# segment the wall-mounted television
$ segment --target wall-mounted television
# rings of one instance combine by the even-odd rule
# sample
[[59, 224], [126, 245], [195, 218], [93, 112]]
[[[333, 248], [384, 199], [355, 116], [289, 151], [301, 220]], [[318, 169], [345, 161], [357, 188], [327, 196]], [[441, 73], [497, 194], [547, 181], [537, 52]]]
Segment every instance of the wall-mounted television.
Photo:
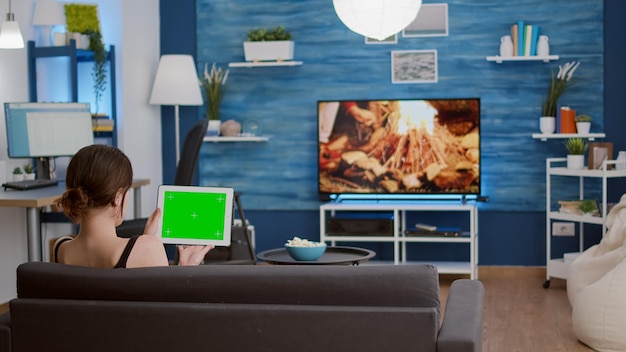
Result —
[[332, 100], [318, 101], [318, 192], [321, 200], [328, 200], [339, 196], [364, 195], [418, 196], [423, 195], [481, 195], [480, 134], [480, 98], [448, 98], [444, 99], [349, 100]]

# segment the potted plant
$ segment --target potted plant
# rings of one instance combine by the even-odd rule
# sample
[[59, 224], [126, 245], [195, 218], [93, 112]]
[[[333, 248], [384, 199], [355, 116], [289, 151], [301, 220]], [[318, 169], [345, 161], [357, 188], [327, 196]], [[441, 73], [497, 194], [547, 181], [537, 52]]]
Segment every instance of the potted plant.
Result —
[[98, 16], [97, 5], [73, 4], [64, 4], [66, 19], [67, 31], [73, 33], [78, 33], [86, 37], [88, 42], [87, 49], [93, 51], [94, 55], [94, 65], [92, 70], [94, 101], [95, 115], [99, 114], [99, 106], [101, 98], [106, 88], [106, 63], [108, 54], [103, 43]]
[[225, 90], [225, 85], [227, 81], [229, 71], [227, 68], [225, 71], [221, 68], [217, 68], [215, 63], [213, 63], [211, 70], [208, 70], [208, 64], [205, 63], [204, 71], [201, 80], [206, 96], [206, 116], [209, 120], [209, 125], [207, 129], [207, 135], [218, 135], [220, 130], [220, 122], [219, 109]]
[[591, 116], [582, 114], [584, 115], [577, 115], [575, 118], [577, 133], [580, 134], [588, 134], [590, 133], [590, 129], [592, 118]]
[[24, 180], [24, 176], [21, 168], [19, 166], [14, 168], [12, 173], [13, 179], [13, 181], [22, 181]]
[[294, 44], [291, 34], [281, 26], [270, 29], [264, 28], [250, 30], [247, 35], [247, 41], [244, 42], [244, 53], [246, 61], [282, 61], [293, 60]]
[[587, 199], [585, 199], [580, 203], [579, 208], [583, 215], [587, 215], [592, 216], [596, 213], [597, 209], [597, 204], [595, 200]]
[[568, 153], [567, 156], [567, 168], [572, 169], [580, 169], [584, 168], [584, 155], [588, 147], [588, 144], [586, 140], [582, 138], [574, 137], [575, 138], [570, 138], [565, 141], [564, 145]]
[[[551, 79], [548, 94], [542, 106], [542, 114], [540, 118], [540, 126], [543, 134], [553, 133], [556, 127], [555, 122], [557, 105], [559, 99], [565, 91], [569, 84], [573, 74], [578, 67], [580, 62], [571, 61], [562, 66], [559, 66], [559, 70], [555, 78], [554, 72], [551, 73]], [[547, 132], [550, 128], [552, 132]], [[573, 121], [571, 121], [571, 122], [573, 126]]]
[[35, 175], [34, 170], [31, 164], [29, 163], [28, 163], [23, 166], [24, 176], [24, 180], [33, 180], [35, 179]]

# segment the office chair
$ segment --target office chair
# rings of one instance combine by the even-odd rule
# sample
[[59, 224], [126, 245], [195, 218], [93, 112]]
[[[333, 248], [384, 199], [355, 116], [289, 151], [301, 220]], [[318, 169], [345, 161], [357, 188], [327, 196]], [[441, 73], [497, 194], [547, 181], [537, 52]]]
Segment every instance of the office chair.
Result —
[[[176, 170], [174, 185], [185, 186], [190, 186], [193, 182], [193, 177], [197, 166], [200, 149], [208, 126], [208, 119], [201, 119], [190, 129], [185, 138], [181, 155]], [[125, 220], [117, 229], [117, 233], [119, 237], [131, 237], [138, 234], [142, 234], [148, 218]]]

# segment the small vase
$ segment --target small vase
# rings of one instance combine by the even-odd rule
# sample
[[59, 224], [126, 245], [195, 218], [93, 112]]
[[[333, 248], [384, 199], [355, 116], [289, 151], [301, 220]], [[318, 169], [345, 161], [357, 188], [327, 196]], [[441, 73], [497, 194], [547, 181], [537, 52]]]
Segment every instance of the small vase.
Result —
[[549, 56], [549, 41], [548, 37], [544, 35], [540, 35], [538, 39], [537, 48], [537, 56], [546, 57], [544, 56]]
[[509, 57], [513, 56], [513, 46], [511, 38], [511, 36], [507, 35], [501, 37], [500, 52], [500, 56], [503, 57]]
[[566, 164], [568, 169], [583, 169], [584, 167], [584, 155], [567, 155], [567, 160]]
[[578, 134], [589, 134], [590, 132], [590, 130], [591, 122], [576, 122], [576, 129]]
[[556, 121], [555, 117], [549, 116], [544, 116], [540, 117], [540, 131], [544, 134], [553, 134], [555, 131], [556, 125]]
[[221, 122], [220, 120], [209, 120], [207, 129], [206, 136], [218, 136], [220, 132], [220, 128]]
[[619, 161], [616, 164], [616, 170], [626, 170], [626, 151], [619, 151], [617, 156], [616, 161]]

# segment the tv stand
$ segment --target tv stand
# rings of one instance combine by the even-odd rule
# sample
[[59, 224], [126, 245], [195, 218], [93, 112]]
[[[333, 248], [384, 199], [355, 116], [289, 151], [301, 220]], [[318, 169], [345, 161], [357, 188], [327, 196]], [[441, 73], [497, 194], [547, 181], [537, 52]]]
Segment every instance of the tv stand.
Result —
[[[477, 279], [478, 249], [478, 209], [476, 201], [466, 200], [464, 204], [457, 200], [444, 201], [395, 201], [391, 200], [385, 201], [378, 200], [374, 202], [364, 200], [360, 202], [355, 200], [327, 203], [320, 206], [320, 242], [329, 242], [333, 247], [336, 243], [355, 242], [370, 242], [389, 243], [393, 244], [393, 264], [426, 263], [436, 265], [440, 274], [469, 274], [471, 279]], [[456, 237], [434, 236], [412, 236], [405, 233], [409, 228], [413, 228], [413, 224], [407, 225], [407, 216], [408, 212], [431, 212], [454, 213], [461, 212], [467, 214], [467, 218], [459, 223], [435, 224], [442, 226], [455, 226], [462, 228], [462, 235]], [[327, 220], [333, 218], [343, 212], [347, 217], [351, 213], [369, 213], [376, 216], [383, 215], [392, 221], [392, 232], [388, 235], [374, 234], [376, 235], [360, 234], [349, 235], [328, 233]], [[467, 246], [469, 251], [469, 261], [415, 261], [407, 257], [407, 246], [421, 243], [435, 243], [443, 245]]]

